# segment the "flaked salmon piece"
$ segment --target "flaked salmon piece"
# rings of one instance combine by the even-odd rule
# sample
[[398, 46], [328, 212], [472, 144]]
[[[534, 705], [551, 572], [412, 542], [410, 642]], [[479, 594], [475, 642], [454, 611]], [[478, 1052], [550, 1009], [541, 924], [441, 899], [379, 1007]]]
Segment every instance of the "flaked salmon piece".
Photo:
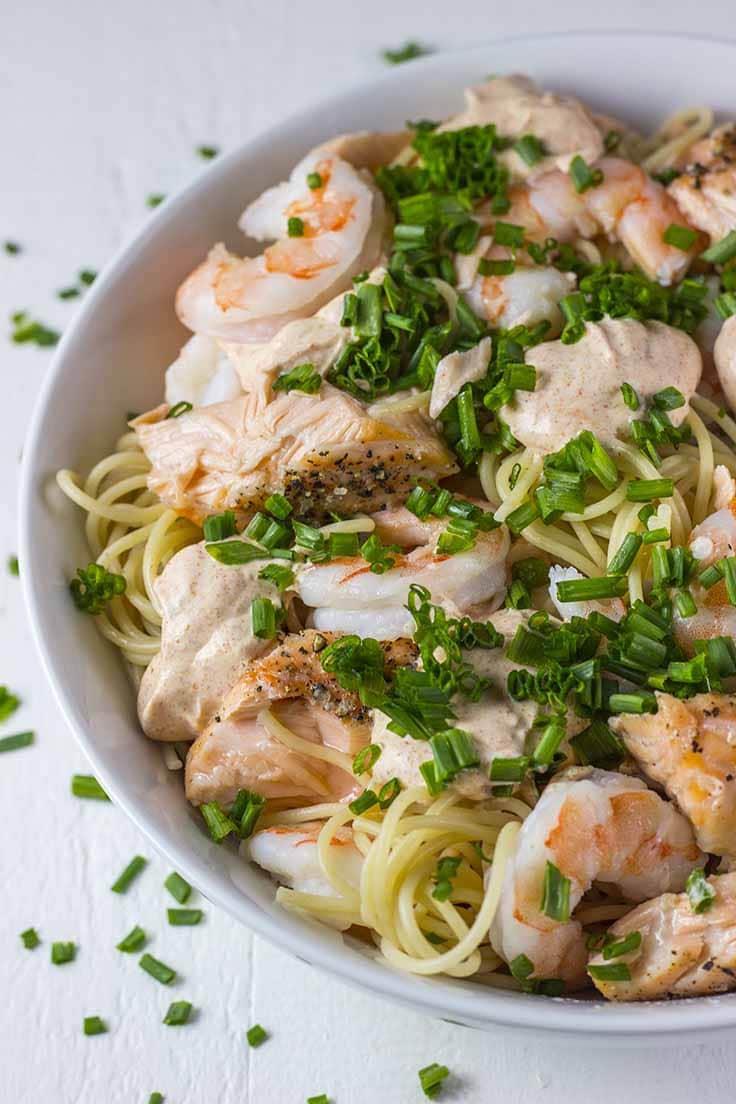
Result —
[[[229, 805], [241, 788], [251, 789], [267, 798], [295, 803], [342, 799], [361, 787], [348, 768], [354, 754], [370, 741], [370, 712], [361, 702], [358, 693], [344, 690], [334, 677], [323, 671], [320, 656], [321, 647], [336, 637], [308, 630], [287, 636], [269, 655], [255, 661], [227, 695], [210, 725], [191, 747], [186, 764], [186, 796], [195, 804], [216, 800]], [[266, 709], [295, 735], [320, 747], [335, 748], [349, 758], [331, 762], [315, 758], [282, 742], [259, 716]], [[383, 645], [387, 668], [412, 662], [416, 654], [413, 644], [405, 640]]]
[[197, 523], [225, 509], [233, 509], [243, 519], [262, 504], [273, 491], [288, 496], [297, 516], [321, 521], [332, 511], [348, 514], [401, 503], [418, 480], [441, 480], [458, 469], [430, 419], [418, 411], [371, 417], [359, 401], [323, 382], [319, 394], [281, 393], [265, 406], [257, 392], [192, 411], [175, 418], [168, 418], [169, 407], [165, 403], [131, 422], [152, 467], [147, 485], [166, 504]]
[[736, 873], [711, 876], [706, 880], [715, 894], [711, 907], [696, 914], [686, 893], [667, 893], [638, 906], [619, 920], [608, 931], [610, 942], [619, 942], [635, 932], [640, 933], [641, 943], [635, 950], [607, 961], [600, 951], [589, 960], [588, 967], [600, 967], [614, 962], [627, 966], [631, 980], [592, 979], [598, 990], [611, 1000], [632, 1001], [711, 994], [736, 989]]
[[697, 228], [709, 234], [714, 243], [736, 228], [736, 123], [731, 122], [717, 128], [709, 135], [698, 142], [687, 151], [687, 165], [681, 175], [675, 178], [669, 186], [668, 190], [681, 210]]
[[658, 713], [651, 715], [622, 714], [609, 721], [610, 727], [621, 737], [627, 749], [649, 777], [661, 783], [693, 825], [701, 849], [715, 855], [736, 855], [736, 696], [714, 693], [699, 694], [685, 701], [657, 691]]

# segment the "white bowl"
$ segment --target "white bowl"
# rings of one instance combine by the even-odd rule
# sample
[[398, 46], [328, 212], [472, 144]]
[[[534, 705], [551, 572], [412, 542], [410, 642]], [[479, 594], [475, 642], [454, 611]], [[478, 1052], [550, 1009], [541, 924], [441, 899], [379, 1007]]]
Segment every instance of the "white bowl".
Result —
[[648, 1005], [620, 1005], [588, 1000], [537, 998], [448, 979], [411, 977], [386, 968], [363, 946], [276, 907], [272, 882], [225, 847], [211, 844], [183, 793], [181, 775], [164, 768], [158, 747], [144, 738], [137, 723], [134, 696], [116, 651], [99, 636], [92, 620], [79, 615], [70, 601], [68, 583], [77, 566], [88, 563], [80, 510], [48, 492], [58, 467], [83, 471], [108, 451], [123, 429], [126, 410], [144, 410], [161, 400], [164, 369], [187, 336], [173, 315], [173, 296], [178, 283], [219, 239], [243, 250], [236, 222], [246, 203], [285, 175], [308, 148], [341, 131], [397, 128], [407, 119], [442, 117], [460, 105], [462, 88], [493, 72], [525, 72], [554, 89], [572, 91], [600, 109], [650, 128], [676, 107], [705, 102], [724, 112], [736, 110], [736, 47], [724, 41], [656, 33], [572, 34], [510, 38], [472, 50], [435, 56], [400, 67], [281, 124], [222, 159], [180, 195], [166, 203], [96, 282], [72, 328], [64, 335], [40, 396], [26, 446], [22, 479], [20, 556], [23, 582], [37, 646], [62, 711], [107, 790], [173, 865], [208, 897], [259, 934], [303, 959], [352, 983], [427, 1013], [485, 1029], [502, 1026], [640, 1040], [722, 1029], [736, 1024], [736, 995]]

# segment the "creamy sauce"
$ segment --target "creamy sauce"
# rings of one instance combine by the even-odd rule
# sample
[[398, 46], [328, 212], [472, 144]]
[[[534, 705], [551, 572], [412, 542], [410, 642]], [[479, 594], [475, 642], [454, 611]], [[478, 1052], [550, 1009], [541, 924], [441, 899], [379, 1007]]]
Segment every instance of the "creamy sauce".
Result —
[[604, 445], [626, 437], [630, 420], [637, 415], [624, 404], [620, 386], [627, 381], [638, 394], [642, 407], [653, 394], [667, 386], [674, 386], [684, 395], [687, 404], [669, 414], [674, 425], [681, 425], [688, 412], [688, 403], [698, 384], [701, 372], [701, 356], [695, 342], [683, 332], [658, 322], [641, 323], [630, 319], [615, 320], [606, 318], [597, 323], [587, 323], [584, 337], [576, 343], [567, 345], [559, 341], [547, 342], [528, 350], [527, 360], [538, 369], [535, 392], [517, 392], [512, 402], [502, 408], [501, 414], [520, 443], [543, 453], [554, 452], [583, 430], [592, 430]]
[[[507, 695], [506, 686], [508, 674], [519, 666], [506, 658], [504, 653], [518, 626], [526, 621], [525, 614], [512, 610], [502, 610], [492, 616], [491, 621], [506, 639], [503, 647], [491, 650], [475, 649], [463, 654], [477, 672], [490, 680], [493, 686], [476, 703], [460, 695], [452, 701], [456, 717], [450, 724], [471, 733], [481, 763], [480, 768], [462, 771], [451, 787], [469, 799], [480, 800], [492, 795], [487, 770], [495, 757], [515, 757], [524, 753], [525, 743], [538, 711], [536, 702], [515, 702]], [[398, 736], [388, 730], [389, 718], [376, 709], [371, 740], [383, 749], [373, 771], [373, 781], [379, 785], [397, 776], [404, 786], [425, 785], [419, 766], [433, 758], [428, 742]]]
[[495, 77], [484, 84], [473, 87], [465, 91], [466, 109], [439, 129], [456, 130], [466, 126], [495, 124], [500, 136], [517, 138], [530, 133], [544, 142], [548, 155], [532, 167], [511, 150], [502, 156], [516, 176], [525, 176], [554, 167], [566, 172], [573, 157], [579, 154], [590, 164], [604, 153], [601, 133], [590, 114], [580, 101], [574, 98], [541, 91], [533, 81], [523, 76]]
[[201, 543], [183, 549], [172, 558], [157, 583], [156, 592], [163, 611], [162, 648], [144, 673], [138, 697], [139, 718], [145, 733], [152, 739], [170, 741], [193, 739], [203, 731], [230, 689], [252, 660], [268, 651], [272, 644], [255, 637], [252, 632], [250, 606], [254, 597], [268, 597], [277, 605], [282, 602], [275, 586], [257, 577], [265, 561], [239, 566], [223, 565], [214, 560]]

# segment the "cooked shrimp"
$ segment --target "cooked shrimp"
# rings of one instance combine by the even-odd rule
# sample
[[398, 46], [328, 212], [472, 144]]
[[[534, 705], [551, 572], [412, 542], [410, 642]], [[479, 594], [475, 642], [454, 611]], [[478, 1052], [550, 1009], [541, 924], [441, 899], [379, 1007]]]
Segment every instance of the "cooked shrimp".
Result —
[[503, 407], [501, 413], [517, 440], [532, 449], [546, 453], [557, 451], [582, 430], [592, 430], [603, 444], [614, 445], [628, 435], [631, 412], [623, 401], [621, 386], [628, 381], [644, 402], [668, 383], [679, 389], [687, 402], [672, 413], [672, 422], [680, 426], [688, 413], [688, 404], [700, 379], [702, 363], [699, 351], [694, 341], [684, 332], [656, 321], [644, 323], [631, 319], [604, 318], [599, 322], [586, 324], [584, 336], [572, 345], [559, 340], [543, 342], [529, 351], [529, 360], [537, 370], [535, 391], [529, 392], [517, 391], [512, 402]]
[[[324, 303], [349, 286], [353, 276], [378, 262], [387, 225], [384, 201], [368, 173], [358, 171], [338, 157], [314, 152], [305, 157], [293, 170], [290, 180], [267, 190], [246, 209], [239, 226], [253, 239], [275, 241], [256, 257], [237, 258], [220, 243], [178, 289], [176, 303], [178, 317], [189, 329], [234, 342], [268, 341], [287, 321], [313, 314]], [[311, 173], [319, 174], [321, 185], [311, 190], [306, 180]]]
[[[718, 465], [714, 471], [715, 505], [716, 509], [691, 531], [689, 542], [689, 548], [696, 560], [701, 571], [722, 558], [733, 555], [736, 548], [736, 502], [734, 480], [723, 466]], [[673, 612], [673, 623], [676, 639], [688, 654], [692, 654], [695, 641], [723, 636], [736, 636], [736, 608], [729, 603], [724, 580], [720, 580], [707, 590], [695, 582], [690, 587], [697, 606], [697, 613], [684, 619], [675, 608]]]
[[579, 237], [589, 238], [604, 232], [611, 241], [620, 241], [634, 261], [652, 278], [667, 286], [682, 278], [703, 244], [699, 237], [688, 252], [667, 244], [662, 236], [671, 224], [691, 229], [689, 222], [663, 187], [636, 165], [620, 158], [604, 157], [595, 166], [604, 174], [602, 183], [578, 194], [569, 175], [554, 171], [536, 177], [527, 184], [510, 191], [512, 206], [505, 219], [523, 225], [531, 239], [542, 240], [550, 235], [561, 241], [572, 241]]
[[394, 554], [395, 564], [382, 574], [374, 575], [365, 559], [344, 557], [323, 565], [311, 564], [299, 569], [296, 585], [301, 600], [312, 609], [311, 622], [316, 629], [372, 636], [378, 639], [391, 639], [412, 634], [414, 622], [406, 606], [410, 586], [415, 583], [426, 587], [439, 603], [452, 614], [471, 614], [480, 607], [489, 610], [499, 605], [506, 588], [506, 558], [509, 548], [509, 534], [505, 526], [477, 534], [474, 548], [451, 555], [436, 552], [437, 539], [448, 523], [439, 519], [421, 521], [404, 508], [383, 512], [375, 517], [377, 531], [384, 541], [408, 547], [416, 546], [412, 552]]
[[736, 856], [736, 697], [717, 693], [703, 693], [682, 701], [668, 694], [656, 692], [658, 711], [652, 715], [623, 714], [609, 720], [610, 727], [620, 736], [629, 752], [649, 777], [660, 783], [693, 825], [699, 847], [711, 854]]
[[[241, 852], [271, 874], [278, 882], [303, 893], [330, 898], [340, 897], [324, 873], [320, 863], [317, 843], [322, 824], [309, 822], [298, 826], [275, 826], [260, 830], [242, 847]], [[334, 863], [341, 878], [358, 889], [364, 859], [353, 842], [352, 830], [343, 826], [335, 832], [330, 842]], [[350, 925], [350, 921], [341, 920], [338, 914], [325, 913], [322, 920], [342, 931]]]
[[439, 480], [455, 472], [454, 459], [429, 418], [417, 411], [369, 416], [361, 402], [324, 382], [318, 394], [282, 393], [264, 405], [263, 395], [258, 389], [231, 401], [197, 409], [171, 419], [165, 404], [131, 422], [152, 465], [148, 486], [166, 505], [197, 522], [224, 509], [234, 509], [243, 520], [275, 490], [288, 496], [300, 518], [320, 520], [335, 511], [348, 514], [400, 503], [418, 480]]
[[204, 406], [233, 399], [243, 392], [236, 366], [228, 355], [215, 340], [203, 334], [195, 334], [183, 346], [177, 358], [166, 371], [166, 401], [173, 406], [181, 402], [188, 402], [195, 406]]
[[[710, 907], [701, 913], [694, 912], [687, 894], [667, 893], [638, 906], [615, 923], [608, 931], [611, 942], [618, 942], [637, 931], [642, 941], [636, 949], [613, 960], [629, 967], [630, 980], [617, 981], [593, 979], [600, 992], [610, 1000], [651, 1000], [669, 996], [685, 997], [722, 992], [736, 988], [736, 874], [730, 873], [706, 879], [716, 896]], [[591, 958], [589, 966], [609, 964], [600, 952]]]
[[[250, 789], [268, 798], [302, 802], [340, 799], [352, 794], [357, 784], [350, 768], [354, 754], [370, 740], [370, 715], [356, 693], [343, 690], [334, 678], [323, 672], [318, 650], [326, 638], [311, 631], [288, 636], [268, 655], [251, 663], [223, 700], [210, 724], [191, 747], [186, 763], [186, 793], [195, 805], [215, 799], [228, 806], [241, 788]], [[405, 641], [386, 646], [387, 665], [412, 662], [414, 655], [413, 645]]]
[[736, 411], [736, 315], [732, 315], [724, 321], [714, 345], [713, 354], [718, 380], [731, 409]]
[[[571, 991], [586, 985], [586, 948], [581, 924], [572, 917], [574, 909], [595, 882], [615, 884], [625, 899], [637, 902], [663, 892], [683, 889], [689, 872], [703, 861], [686, 818], [637, 779], [607, 771], [575, 768], [558, 777], [548, 786], [519, 833], [516, 849], [506, 866], [499, 905], [491, 927], [491, 941], [495, 950], [509, 963], [522, 953], [532, 961], [536, 978], [561, 978]], [[542, 910], [543, 886], [548, 862], [570, 881], [569, 920], [553, 920]]]
[[736, 124], [729, 123], [714, 130], [710, 135], [698, 142], [687, 151], [687, 166], [682, 174], [672, 181], [668, 190], [680, 209], [697, 228], [710, 235], [713, 241], [719, 240], [736, 228]]
[[558, 304], [575, 286], [575, 276], [570, 273], [564, 273], [553, 267], [518, 265], [513, 273], [503, 276], [477, 276], [464, 295], [475, 312], [493, 326], [508, 329], [518, 325], [532, 327], [545, 320], [550, 322], [549, 337], [557, 336], [562, 326], [562, 317]]
[[575, 616], [586, 618], [593, 610], [602, 613], [617, 622], [621, 620], [627, 610], [624, 604], [619, 598], [610, 599], [570, 602], [561, 602], [557, 596], [557, 586], [559, 582], [576, 579], [583, 579], [583, 575], [573, 567], [563, 567], [559, 565], [553, 565], [549, 570], [549, 593], [551, 601], [564, 621], [569, 621]]

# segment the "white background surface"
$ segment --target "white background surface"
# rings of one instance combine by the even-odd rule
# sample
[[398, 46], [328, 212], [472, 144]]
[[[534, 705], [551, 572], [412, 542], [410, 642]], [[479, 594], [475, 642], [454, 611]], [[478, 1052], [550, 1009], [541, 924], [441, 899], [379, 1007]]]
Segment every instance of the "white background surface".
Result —
[[[709, 1046], [613, 1050], [501, 1034], [487, 1035], [413, 1015], [347, 989], [268, 946], [203, 901], [207, 919], [199, 928], [171, 928], [165, 923], [167, 867], [113, 806], [71, 798], [68, 779], [86, 765], [53, 705], [31, 646], [17, 581], [0, 570], [0, 680], [22, 696], [24, 705], [0, 733], [35, 728], [36, 747], [1, 757], [0, 802], [3, 824], [0, 864], [0, 1104], [146, 1103], [153, 1089], [164, 1093], [167, 1104], [299, 1104], [324, 1091], [335, 1104], [423, 1101], [415, 1071], [434, 1060], [454, 1071], [444, 1098], [466, 1104], [613, 1101], [714, 1101], [732, 1093], [736, 1056], [727, 1037]], [[152, 192], [172, 192], [205, 166], [193, 152], [201, 142], [226, 149], [327, 92], [378, 70], [377, 50], [414, 37], [446, 50], [512, 32], [611, 25], [608, 7], [570, 0], [542, 6], [530, 0], [456, 5], [382, 0], [356, 5], [327, 0], [311, 5], [275, 0], [127, 0], [122, 4], [51, 0], [2, 5], [0, 24], [0, 239], [18, 239], [25, 251], [15, 259], [0, 252], [0, 331], [3, 431], [0, 435], [0, 561], [15, 551], [15, 493], [25, 425], [51, 354], [33, 347], [13, 347], [4, 337], [6, 315], [23, 307], [63, 330], [75, 309], [54, 296], [84, 266], [99, 268], [147, 216], [145, 197]], [[618, 0], [616, 26], [728, 32], [730, 0], [690, 6], [681, 0]], [[137, 922], [153, 935], [148, 949], [182, 974], [174, 988], [160, 987], [114, 946]], [[150, 865], [125, 897], [113, 895], [108, 887], [135, 852], [149, 857]], [[160, 1024], [170, 1000], [191, 999], [198, 1011], [191, 1025], [177, 1030]], [[52, 940], [74, 940], [80, 946], [76, 963], [55, 968], [48, 959]], [[243, 1034], [257, 1020], [272, 1033], [267, 1044], [251, 1052]], [[111, 1028], [105, 1037], [84, 1038], [81, 1019], [97, 1013]], [[35, 952], [24, 951], [17, 934], [33, 924], [44, 941]]]

